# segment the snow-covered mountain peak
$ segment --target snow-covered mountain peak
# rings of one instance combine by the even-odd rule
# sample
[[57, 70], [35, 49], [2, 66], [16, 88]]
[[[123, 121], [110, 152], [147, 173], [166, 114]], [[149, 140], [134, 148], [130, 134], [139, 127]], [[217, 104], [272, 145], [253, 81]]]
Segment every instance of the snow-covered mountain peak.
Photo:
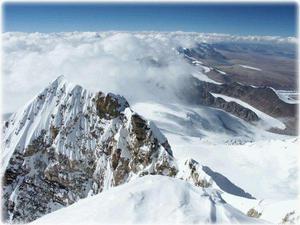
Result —
[[92, 93], [79, 86], [68, 83], [64, 77], [60, 76], [55, 80], [36, 97], [8, 119], [5, 123], [3, 133], [4, 138], [2, 160], [2, 173], [4, 177], [3, 187], [4, 207], [5, 219], [12, 221], [30, 221], [52, 211], [75, 202], [79, 199], [98, 193], [113, 186], [117, 186], [137, 177], [149, 174], [157, 174], [175, 176], [177, 172], [177, 166], [173, 159], [171, 148], [167, 140], [155, 125], [134, 112], [133, 112], [125, 98], [111, 93], [106, 94], [102, 92]]

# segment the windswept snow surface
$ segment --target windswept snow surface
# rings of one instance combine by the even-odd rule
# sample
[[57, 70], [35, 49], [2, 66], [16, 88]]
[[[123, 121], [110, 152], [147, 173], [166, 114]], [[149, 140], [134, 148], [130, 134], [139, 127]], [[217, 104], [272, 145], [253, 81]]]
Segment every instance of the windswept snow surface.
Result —
[[143, 223], [158, 224], [180, 224], [219, 223], [261, 223], [264, 221], [248, 217], [238, 210], [226, 203], [215, 189], [201, 189], [181, 180], [159, 175], [155, 176], [149, 175], [135, 180], [92, 197], [81, 200], [73, 205], [45, 216], [33, 222], [32, 224], [122, 224], [126, 223], [137, 224]]
[[259, 118], [262, 120], [257, 123], [264, 129], [277, 128], [281, 129], [285, 129], [285, 127], [284, 123], [279, 120], [274, 118], [263, 112], [259, 110], [247, 103], [243, 101], [236, 98], [235, 98], [220, 94], [210, 93], [215, 97], [219, 97], [224, 99], [225, 101], [230, 102], [235, 102], [239, 104], [244, 107], [249, 109], [256, 113]]
[[258, 68], [246, 65], [240, 65], [241, 67], [249, 69], [259, 71], [263, 71], [259, 68]]

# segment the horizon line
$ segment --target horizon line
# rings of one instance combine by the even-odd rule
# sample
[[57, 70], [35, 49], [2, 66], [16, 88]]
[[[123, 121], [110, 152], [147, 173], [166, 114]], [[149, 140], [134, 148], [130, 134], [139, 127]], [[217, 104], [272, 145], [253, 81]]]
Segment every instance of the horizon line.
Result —
[[254, 34], [242, 35], [229, 33], [215, 32], [207, 32], [187, 31], [179, 30], [169, 31], [149, 30], [97, 30], [93, 30], [87, 31], [89, 30], [83, 31], [79, 30], [69, 31], [52, 31], [48, 32], [42, 31], [31, 31], [33, 32], [27, 31], [16, 31], [18, 30], [6, 31], [2, 30], [2, 33], [20, 33], [31, 34], [36, 33], [45, 34], [66, 33], [103, 33], [116, 32], [137, 33], [174, 33], [195, 34], [204, 34], [217, 35], [241, 37], [267, 37], [288, 38], [294, 38], [298, 39], [298, 33], [294, 36], [290, 36], [272, 35], [262, 35]]

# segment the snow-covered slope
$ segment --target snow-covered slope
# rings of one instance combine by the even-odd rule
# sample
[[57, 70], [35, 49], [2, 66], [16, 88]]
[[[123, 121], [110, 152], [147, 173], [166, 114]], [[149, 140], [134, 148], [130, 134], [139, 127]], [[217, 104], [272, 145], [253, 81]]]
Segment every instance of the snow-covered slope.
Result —
[[45, 216], [32, 223], [33, 224], [116, 224], [131, 223], [170, 224], [221, 223], [259, 223], [263, 221], [249, 217], [245, 215], [225, 202], [218, 191], [209, 188], [201, 189], [181, 180], [163, 176], [145, 176], [131, 182], [109, 190], [98, 195], [82, 200], [71, 206]]
[[[132, 105], [133, 109], [156, 124], [163, 132], [166, 136], [173, 134], [186, 140], [193, 138], [216, 144], [219, 143], [238, 143], [253, 142], [258, 140], [273, 139], [279, 138], [283, 139], [288, 137], [271, 133], [264, 130], [260, 127], [233, 116], [222, 110], [201, 105], [197, 106], [184, 105], [180, 104], [162, 104], [155, 102], [143, 102]], [[280, 123], [280, 121], [274, 119], [275, 121]], [[180, 142], [184, 144], [187, 142]]]
[[[197, 107], [169, 104], [148, 103], [144, 102], [133, 105], [133, 108], [146, 118], [155, 122], [165, 135], [172, 147], [173, 152], [178, 162], [179, 172], [183, 170], [186, 159], [192, 158], [204, 167], [208, 167], [216, 185], [223, 192], [222, 196], [226, 202], [237, 208], [246, 214], [252, 208], [258, 209], [262, 213], [260, 217], [270, 222], [278, 224], [289, 213], [297, 209], [297, 203], [299, 200], [298, 192], [299, 188], [298, 177], [298, 160], [299, 138], [271, 133], [250, 124], [236, 117], [228, 115], [227, 113], [220, 110], [202, 106]], [[236, 193], [235, 185], [249, 193], [257, 199], [247, 198]], [[232, 184], [229, 189], [225, 189], [228, 184], [227, 180], [228, 178]], [[272, 209], [276, 209], [276, 213], [272, 213]], [[296, 214], [295, 218], [300, 215]]]

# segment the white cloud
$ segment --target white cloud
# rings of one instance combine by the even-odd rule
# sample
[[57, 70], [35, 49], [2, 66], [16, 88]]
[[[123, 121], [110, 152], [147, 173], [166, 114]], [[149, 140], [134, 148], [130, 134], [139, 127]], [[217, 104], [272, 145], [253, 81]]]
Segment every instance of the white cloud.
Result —
[[293, 42], [294, 38], [264, 37], [243, 37], [220, 34], [209, 34], [174, 32], [169, 33], [147, 32], [105, 32], [101, 33], [93, 32], [74, 32], [70, 33], [52, 33], [48, 34], [36, 33], [3, 33], [3, 65], [4, 69], [3, 78], [3, 113], [15, 111], [33, 97], [50, 82], [62, 73], [71, 82], [80, 84], [86, 88], [96, 91], [112, 92], [122, 94], [131, 102], [148, 99], [164, 99], [168, 101], [174, 100], [174, 91], [180, 87], [184, 78], [194, 69], [179, 56], [175, 50], [177, 46], [190, 47], [199, 42], [208, 41], [231, 40], [238, 41], [242, 40], [259, 41], [285, 42], [289, 43]]

